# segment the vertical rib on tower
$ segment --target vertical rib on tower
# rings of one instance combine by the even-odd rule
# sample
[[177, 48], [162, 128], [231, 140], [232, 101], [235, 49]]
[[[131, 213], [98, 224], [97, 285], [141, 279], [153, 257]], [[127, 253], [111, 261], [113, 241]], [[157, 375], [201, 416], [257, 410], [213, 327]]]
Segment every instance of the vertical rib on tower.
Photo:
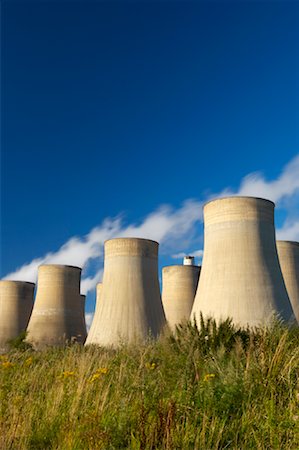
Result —
[[122, 342], [134, 342], [138, 339], [145, 339], [150, 333], [154, 336], [158, 335], [165, 322], [165, 318], [161, 300], [158, 276], [158, 243], [150, 240], [135, 238], [120, 238], [105, 241], [105, 254], [103, 284], [100, 301], [93, 324], [94, 330], [93, 336], [89, 335], [86, 344], [116, 345]]
[[277, 247], [280, 264], [285, 283], [297, 322], [299, 322], [299, 242], [287, 241], [277, 241]]
[[207, 203], [204, 208], [204, 253], [201, 274], [191, 315], [199, 321], [200, 311], [206, 317], [211, 316], [218, 320], [231, 317], [234, 323], [243, 326], [256, 326], [268, 323], [276, 312], [281, 318], [287, 321], [291, 319], [293, 313], [282, 276], [279, 264], [275, 240], [274, 219], [274, 203], [267, 200], [250, 197], [229, 197], [215, 200]]
[[62, 346], [67, 342], [75, 340], [81, 342], [83, 316], [82, 300], [80, 294], [80, 283], [81, 269], [77, 267], [61, 265], [41, 265], [38, 271], [38, 282], [36, 298], [31, 318], [29, 322], [27, 340], [36, 347], [41, 347], [49, 345]]
[[6, 351], [8, 348], [7, 341], [16, 338], [21, 332], [26, 330], [33, 306], [33, 300], [35, 284], [21, 281], [15, 281], [1, 280], [0, 283], [0, 352]]
[[165, 267], [162, 270], [162, 300], [167, 322], [171, 329], [174, 330], [177, 325], [185, 321], [189, 320], [195, 296], [200, 270], [200, 266], [186, 265], [174, 265]]

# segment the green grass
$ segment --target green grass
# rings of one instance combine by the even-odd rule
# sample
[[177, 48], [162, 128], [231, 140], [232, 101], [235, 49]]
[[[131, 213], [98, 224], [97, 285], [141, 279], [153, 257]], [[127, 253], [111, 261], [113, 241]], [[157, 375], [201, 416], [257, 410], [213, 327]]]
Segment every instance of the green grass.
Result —
[[228, 320], [218, 327], [210, 320], [198, 327], [188, 324], [179, 328], [176, 337], [167, 333], [156, 342], [151, 341], [141, 346], [123, 346], [117, 350], [107, 350], [94, 347], [85, 348], [75, 345], [62, 349], [54, 348], [39, 353], [18, 345], [0, 359], [0, 449], [72, 449], [194, 449], [299, 449], [299, 328], [289, 330], [276, 323], [270, 329], [244, 330], [236, 330]]

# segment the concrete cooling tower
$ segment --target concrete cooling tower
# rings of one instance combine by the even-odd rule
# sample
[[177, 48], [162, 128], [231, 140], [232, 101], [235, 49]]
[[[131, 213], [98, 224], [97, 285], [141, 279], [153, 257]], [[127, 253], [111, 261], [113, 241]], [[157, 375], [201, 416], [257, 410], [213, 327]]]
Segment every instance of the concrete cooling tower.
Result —
[[105, 253], [103, 283], [100, 301], [97, 307], [93, 325], [93, 333], [88, 336], [86, 344], [97, 344], [105, 346], [114, 346], [122, 342], [135, 342], [139, 339], [143, 340], [150, 334], [155, 337], [159, 334], [165, 322], [164, 312], [161, 300], [158, 276], [158, 242], [136, 238], [119, 238], [105, 241]]
[[0, 283], [0, 352], [5, 352], [8, 348], [7, 341], [16, 338], [21, 332], [26, 330], [33, 306], [33, 301], [35, 284], [21, 281], [11, 281], [1, 280]]
[[34, 347], [39, 348], [50, 345], [59, 346], [71, 341], [75, 341], [82, 342], [84, 333], [84, 324], [82, 300], [80, 293], [80, 286], [81, 268], [62, 265], [41, 265], [38, 271], [38, 282], [36, 298], [28, 328], [28, 334], [27, 339]]
[[274, 218], [274, 203], [267, 200], [250, 197], [230, 197], [215, 200], [207, 203], [204, 208], [204, 253], [201, 274], [191, 316], [196, 318], [199, 323], [200, 311], [204, 317], [212, 316], [217, 320], [221, 319], [232, 318], [234, 323], [240, 326], [256, 326], [266, 324], [270, 322], [274, 314], [279, 314], [282, 320], [288, 321], [294, 316], [283, 279], [278, 259], [275, 239]]
[[97, 318], [98, 314], [97, 312], [99, 307], [100, 301], [100, 297], [102, 290], [102, 283], [98, 283], [96, 286], [96, 299], [95, 310], [92, 323], [89, 331], [87, 339], [86, 344], [91, 343], [93, 342], [94, 336], [97, 331], [96, 332], [97, 326]]
[[164, 267], [162, 270], [162, 300], [167, 322], [171, 329], [174, 330], [177, 325], [185, 321], [189, 320], [193, 304], [198, 282], [200, 270], [200, 266], [191, 265], [176, 265]]
[[299, 242], [287, 241], [277, 241], [277, 247], [280, 264], [285, 283], [297, 322], [299, 322]]

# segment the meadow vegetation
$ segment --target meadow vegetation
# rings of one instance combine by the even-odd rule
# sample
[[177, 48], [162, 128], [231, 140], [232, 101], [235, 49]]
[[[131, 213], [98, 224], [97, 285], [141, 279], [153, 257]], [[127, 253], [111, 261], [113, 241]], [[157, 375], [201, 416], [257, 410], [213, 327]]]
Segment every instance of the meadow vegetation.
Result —
[[13, 344], [10, 351], [0, 359], [0, 449], [68, 449], [72, 450], [125, 449], [299, 449], [299, 328], [288, 329], [276, 322], [269, 329], [237, 330], [228, 320], [218, 326], [210, 319], [197, 327], [189, 323], [179, 327], [175, 336], [166, 332], [157, 342], [149, 340], [146, 344], [124, 345], [117, 350], [75, 345], [36, 352], [19, 342]]

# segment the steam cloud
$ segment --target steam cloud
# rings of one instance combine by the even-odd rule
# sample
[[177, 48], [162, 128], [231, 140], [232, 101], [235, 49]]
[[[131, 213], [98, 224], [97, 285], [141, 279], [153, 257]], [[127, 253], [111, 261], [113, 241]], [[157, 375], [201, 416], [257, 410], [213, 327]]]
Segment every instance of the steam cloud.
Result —
[[[28, 263], [19, 268], [14, 272], [7, 275], [5, 279], [36, 282], [38, 266], [42, 264], [65, 264], [83, 267], [82, 292], [86, 293], [93, 289], [100, 280], [102, 275], [102, 267], [98, 267], [94, 276], [87, 275], [90, 262], [103, 259], [103, 245], [105, 240], [115, 237], [141, 237], [160, 241], [162, 253], [171, 254], [173, 258], [182, 258], [185, 254], [182, 250], [198, 241], [198, 225], [202, 218], [202, 211], [203, 201], [195, 200], [187, 200], [180, 208], [175, 209], [167, 205], [160, 206], [157, 210], [149, 214], [141, 223], [125, 225], [123, 219], [118, 217], [104, 220], [102, 224], [94, 228], [86, 235], [82, 237], [72, 237], [55, 252], [51, 252]], [[235, 192], [229, 189], [225, 189], [219, 194], [212, 196], [208, 199], [229, 195], [245, 195], [262, 197], [275, 201], [278, 208], [286, 209], [287, 217], [282, 227], [278, 230], [277, 234], [280, 239], [299, 240], [299, 218], [294, 215], [294, 203], [298, 211], [299, 177], [299, 154], [286, 165], [277, 179], [268, 182], [261, 173], [253, 173], [246, 176], [241, 182], [239, 190]], [[196, 256], [202, 256], [202, 250], [198, 249], [191, 253]], [[180, 253], [171, 253], [179, 249]]]

